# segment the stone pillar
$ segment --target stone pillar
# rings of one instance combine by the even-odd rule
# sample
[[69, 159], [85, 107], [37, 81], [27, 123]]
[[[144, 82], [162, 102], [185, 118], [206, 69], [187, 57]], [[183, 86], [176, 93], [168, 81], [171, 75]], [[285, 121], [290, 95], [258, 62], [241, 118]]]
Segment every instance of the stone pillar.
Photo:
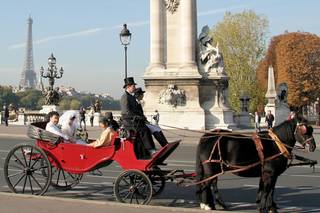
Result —
[[149, 68], [150, 70], [154, 68], [164, 68], [165, 60], [165, 16], [164, 1], [162, 0], [150, 0], [150, 63]]
[[181, 2], [181, 23], [180, 27], [181, 33], [180, 35], [182, 36], [181, 41], [181, 68], [184, 69], [196, 69], [197, 71], [196, 64], [196, 56], [195, 58], [196, 50], [196, 37], [197, 32], [196, 27], [197, 27], [196, 6], [196, 0], [184, 0], [179, 2]]

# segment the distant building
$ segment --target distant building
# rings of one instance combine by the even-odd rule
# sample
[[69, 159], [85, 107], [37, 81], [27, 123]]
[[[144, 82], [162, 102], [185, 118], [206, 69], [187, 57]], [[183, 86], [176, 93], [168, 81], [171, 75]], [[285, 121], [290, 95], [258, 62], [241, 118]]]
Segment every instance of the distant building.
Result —
[[21, 79], [19, 84], [19, 88], [20, 90], [24, 90], [26, 88], [37, 88], [37, 81], [36, 74], [34, 70], [33, 52], [32, 29], [33, 19], [29, 16], [27, 23], [28, 23], [28, 29], [26, 47], [26, 52], [24, 64], [21, 76]]

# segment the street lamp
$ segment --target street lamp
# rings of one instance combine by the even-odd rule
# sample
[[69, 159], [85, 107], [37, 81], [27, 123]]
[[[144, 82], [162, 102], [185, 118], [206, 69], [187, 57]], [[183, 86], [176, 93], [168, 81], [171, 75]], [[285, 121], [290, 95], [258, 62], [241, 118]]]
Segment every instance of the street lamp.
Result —
[[127, 78], [127, 47], [130, 43], [131, 39], [131, 34], [129, 30], [127, 28], [127, 24], [124, 24], [123, 27], [122, 31], [120, 33], [120, 39], [121, 43], [124, 47], [125, 51], [125, 78]]
[[44, 75], [44, 69], [41, 65], [40, 72], [41, 77], [50, 79], [49, 80], [50, 90], [53, 90], [54, 82], [55, 77], [57, 79], [61, 78], [64, 72], [63, 68], [61, 67], [58, 74], [58, 69], [56, 65], [56, 59], [52, 53], [50, 57], [48, 59], [48, 64], [49, 66], [46, 73]]

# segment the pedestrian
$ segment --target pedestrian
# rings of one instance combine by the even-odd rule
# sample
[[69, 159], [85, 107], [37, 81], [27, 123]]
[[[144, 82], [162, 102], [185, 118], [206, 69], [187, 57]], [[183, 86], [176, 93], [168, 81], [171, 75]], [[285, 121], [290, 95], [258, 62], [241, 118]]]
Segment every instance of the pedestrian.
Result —
[[84, 125], [83, 129], [86, 130], [86, 123], [85, 116], [86, 112], [84, 108], [82, 107], [81, 107], [79, 112], [80, 122], [80, 128], [82, 128], [82, 122]]
[[273, 127], [274, 116], [271, 112], [271, 110], [268, 110], [267, 114], [265, 118], [265, 122], [267, 123], [267, 128], [269, 129]]
[[3, 108], [4, 108], [4, 118], [5, 126], [8, 126], [9, 112], [9, 110], [7, 106], [5, 104]]
[[94, 106], [91, 106], [89, 113], [90, 123], [91, 127], [93, 127], [94, 115], [95, 111]]
[[261, 130], [260, 126], [261, 118], [261, 117], [257, 111], [255, 113], [255, 119], [254, 117], [255, 121], [255, 128], [256, 132], [260, 132]]
[[158, 125], [159, 123], [159, 118], [160, 116], [158, 110], [155, 110], [155, 115], [152, 116], [152, 118], [154, 122], [153, 121], [154, 125]]

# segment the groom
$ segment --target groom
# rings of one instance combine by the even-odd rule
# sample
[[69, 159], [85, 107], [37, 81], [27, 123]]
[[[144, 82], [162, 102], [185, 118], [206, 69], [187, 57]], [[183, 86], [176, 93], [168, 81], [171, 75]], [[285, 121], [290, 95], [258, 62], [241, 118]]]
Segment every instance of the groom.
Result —
[[57, 126], [59, 122], [59, 113], [55, 111], [53, 111], [48, 113], [49, 121], [46, 126], [46, 131], [53, 133], [61, 137], [65, 140], [70, 140], [70, 139], [67, 135], [62, 133], [61, 129]]

